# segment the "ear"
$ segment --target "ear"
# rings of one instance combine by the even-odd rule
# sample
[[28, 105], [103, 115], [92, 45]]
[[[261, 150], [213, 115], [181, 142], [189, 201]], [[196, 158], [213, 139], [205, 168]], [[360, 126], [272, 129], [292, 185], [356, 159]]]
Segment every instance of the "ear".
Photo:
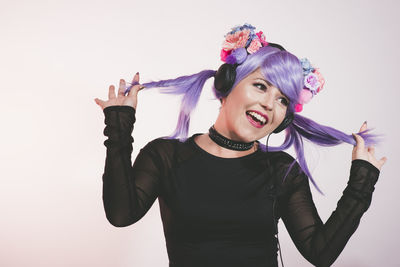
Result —
[[224, 105], [226, 101], [226, 97], [223, 97], [219, 99], [221, 104], [222, 107]]

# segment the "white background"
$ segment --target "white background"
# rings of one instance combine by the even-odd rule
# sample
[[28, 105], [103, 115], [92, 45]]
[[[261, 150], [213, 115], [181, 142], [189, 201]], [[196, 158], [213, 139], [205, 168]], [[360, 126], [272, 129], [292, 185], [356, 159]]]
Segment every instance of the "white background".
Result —
[[[22, 1], [0, 0], [0, 85], [1, 89], [0, 184], [0, 266], [169, 266], [157, 201], [143, 219], [131, 227], [117, 228], [110, 225], [104, 215], [101, 193], [105, 154], [103, 142], [104, 115], [93, 99], [97, 97], [106, 99], [109, 85], [118, 83], [120, 78], [130, 79], [139, 70], [143, 82], [196, 73], [204, 69], [217, 69], [220, 64], [219, 55], [224, 34], [233, 26], [247, 22], [264, 31], [268, 41], [277, 42], [299, 57], [306, 57], [321, 70], [327, 81], [324, 90], [305, 107], [302, 114], [322, 123], [349, 133], [357, 131], [364, 120], [379, 133], [384, 135], [384, 141], [377, 149], [377, 155], [389, 157], [376, 186], [371, 207], [363, 217], [359, 227], [333, 266], [349, 267], [398, 266], [399, 209], [396, 203], [400, 184], [395, 169], [399, 161], [398, 125], [399, 29], [399, 1], [360, 1], [220, 1], [104, 1], [98, 0]], [[309, 162], [314, 176], [326, 196], [322, 196], [313, 189], [314, 200], [324, 222], [331, 214], [347, 183], [352, 148], [349, 144], [336, 147], [319, 149], [312, 147], [307, 148]], [[180, 97], [162, 96], [154, 90], [140, 92], [134, 135], [134, 159], [140, 148], [154, 138], [170, 134], [175, 127]], [[206, 132], [217, 116], [219, 102], [211, 99], [210, 80], [206, 85], [201, 101], [193, 117], [190, 133]], [[296, 249], [281, 222], [280, 235], [285, 266], [311, 266]], [[277, 145], [283, 136], [276, 136], [270, 142]]]

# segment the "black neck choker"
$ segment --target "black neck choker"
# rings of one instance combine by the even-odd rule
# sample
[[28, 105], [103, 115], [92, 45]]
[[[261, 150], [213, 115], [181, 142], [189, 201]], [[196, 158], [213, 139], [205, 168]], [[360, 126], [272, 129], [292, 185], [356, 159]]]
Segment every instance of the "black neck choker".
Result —
[[228, 149], [240, 151], [244, 151], [248, 150], [252, 148], [254, 144], [254, 142], [245, 143], [245, 142], [236, 141], [229, 139], [218, 133], [214, 127], [215, 126], [211, 126], [209, 129], [209, 137], [217, 144], [223, 147]]

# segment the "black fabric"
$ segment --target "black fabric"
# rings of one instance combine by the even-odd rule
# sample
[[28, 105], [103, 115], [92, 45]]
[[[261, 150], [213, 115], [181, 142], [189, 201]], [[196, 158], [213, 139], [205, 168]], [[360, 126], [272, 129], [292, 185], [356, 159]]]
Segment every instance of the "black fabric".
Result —
[[295, 163], [285, 179], [286, 172], [293, 162], [293, 158], [285, 152], [268, 152], [271, 169], [267, 168], [267, 153], [259, 150], [247, 156], [236, 158], [221, 158], [208, 153], [199, 147], [194, 141], [194, 135], [183, 142], [172, 139], [155, 139], [142, 148], [132, 166], [131, 158], [133, 138], [131, 134], [135, 120], [135, 110], [128, 106], [112, 106], [104, 109], [106, 127], [103, 132], [108, 138], [104, 143], [107, 149], [103, 179], [103, 199], [106, 216], [111, 224], [118, 227], [132, 225], [143, 217], [158, 197], [170, 265], [176, 267], [189, 266], [193, 267], [200, 266], [237, 267], [241, 266], [264, 267], [277, 266], [277, 248], [272, 216], [272, 201], [269, 183], [273, 184], [278, 194], [276, 216], [282, 219], [294, 243], [302, 255], [315, 266], [330, 266], [336, 259], [358, 226], [362, 215], [370, 205], [373, 191], [380, 171], [366, 161], [354, 160], [351, 167], [350, 178], [336, 209], [325, 223], [321, 221], [312, 199], [308, 178]]
[[214, 84], [215, 89], [223, 94], [224, 94], [230, 90], [234, 84], [234, 83], [236, 79], [236, 68], [237, 68], [239, 64], [231, 64], [225, 63], [220, 66], [215, 75]]

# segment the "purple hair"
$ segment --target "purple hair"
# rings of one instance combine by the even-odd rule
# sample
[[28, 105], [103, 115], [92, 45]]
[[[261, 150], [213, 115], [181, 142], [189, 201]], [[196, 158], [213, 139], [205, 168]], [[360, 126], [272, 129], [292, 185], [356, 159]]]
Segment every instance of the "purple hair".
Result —
[[[288, 108], [288, 112], [293, 112], [303, 86], [303, 72], [301, 64], [298, 58], [290, 53], [270, 46], [266, 46], [261, 48], [255, 53], [248, 55], [245, 61], [236, 68], [236, 79], [234, 84], [230, 90], [223, 94], [212, 87], [214, 94], [217, 99], [221, 99], [227, 96], [238, 83], [250, 74], [259, 69], [265, 78], [267, 80], [276, 87], [280, 89], [284, 95], [288, 97], [290, 101]], [[321, 125], [301, 115], [294, 113], [294, 121], [285, 129], [285, 139], [282, 145], [278, 147], [268, 147], [268, 151], [279, 151], [287, 149], [293, 145], [295, 150], [297, 159], [301, 168], [309, 178], [318, 191], [323, 194], [315, 182], [308, 168], [304, 155], [303, 138], [308, 140], [315, 144], [322, 146], [332, 146], [340, 144], [344, 142], [355, 145], [355, 141], [353, 137], [340, 131], [328, 126]], [[161, 93], [183, 95], [178, 122], [174, 134], [165, 138], [178, 138], [182, 141], [187, 138], [191, 113], [197, 104], [204, 85], [207, 80], [215, 75], [216, 71], [212, 70], [205, 70], [189, 76], [184, 76], [173, 79], [147, 83], [144, 83], [145, 88], [152, 88], [156, 87], [160, 88]], [[359, 134], [364, 138], [366, 145], [369, 145], [377, 143], [376, 135], [368, 134], [368, 130]], [[261, 149], [266, 151], [266, 147], [262, 145]], [[291, 168], [285, 173], [288, 174]]]

